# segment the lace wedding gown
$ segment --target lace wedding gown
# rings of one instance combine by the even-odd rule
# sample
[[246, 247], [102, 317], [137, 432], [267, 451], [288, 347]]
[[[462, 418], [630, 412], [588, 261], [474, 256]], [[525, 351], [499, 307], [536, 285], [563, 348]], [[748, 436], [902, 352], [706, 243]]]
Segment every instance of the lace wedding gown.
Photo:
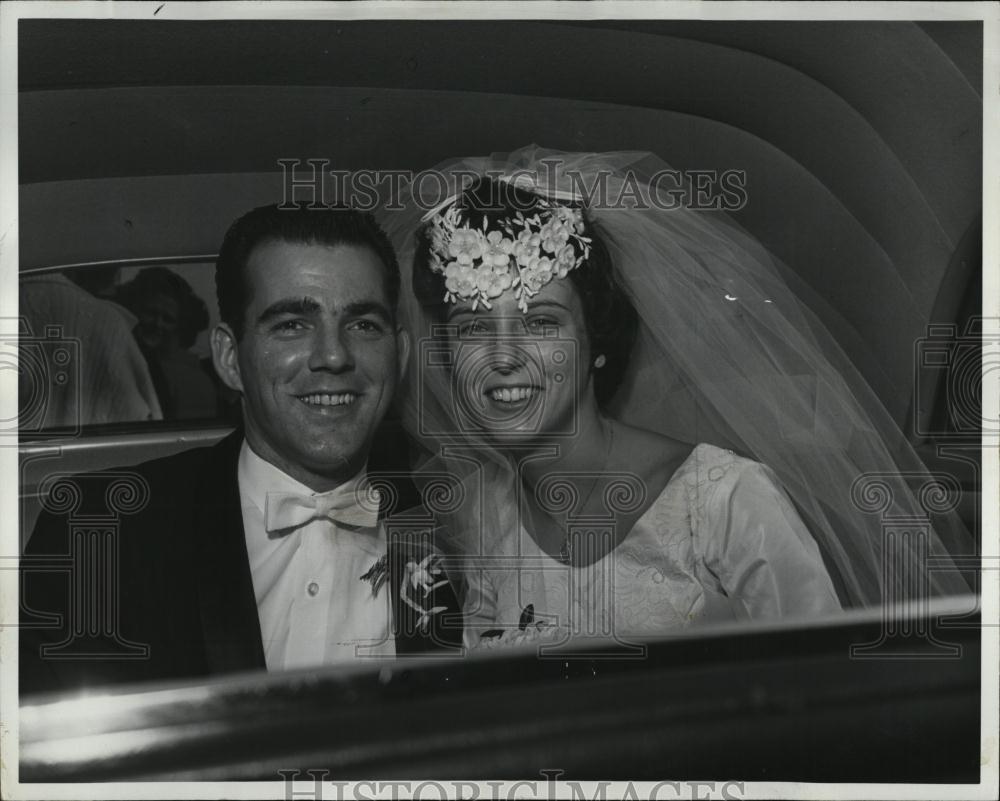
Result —
[[467, 603], [467, 643], [472, 646], [489, 643], [502, 630], [504, 642], [520, 639], [518, 631], [568, 631], [569, 635], [624, 638], [658, 636], [704, 621], [820, 616], [838, 612], [842, 607], [815, 541], [766, 466], [708, 444], [696, 447], [617, 547], [597, 562], [585, 567], [571, 567], [542, 552], [523, 528], [515, 524], [498, 552], [512, 558], [470, 575]]

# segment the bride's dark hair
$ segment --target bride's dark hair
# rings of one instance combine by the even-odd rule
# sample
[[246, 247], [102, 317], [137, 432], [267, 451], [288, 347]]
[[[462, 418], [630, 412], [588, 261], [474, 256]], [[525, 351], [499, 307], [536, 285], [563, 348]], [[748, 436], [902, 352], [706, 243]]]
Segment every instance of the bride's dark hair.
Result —
[[[635, 343], [638, 329], [638, 314], [624, 288], [601, 233], [584, 212], [585, 229], [583, 235], [591, 239], [589, 257], [567, 275], [580, 298], [592, 359], [604, 354], [606, 363], [599, 370], [592, 366], [595, 398], [602, 408], [611, 400], [622, 381]], [[517, 212], [529, 215], [537, 211], [539, 196], [523, 188], [487, 177], [481, 177], [461, 194], [455, 203], [461, 220], [474, 229], [479, 229], [486, 218], [488, 228], [495, 228], [498, 223], [512, 220]], [[431, 245], [428, 224], [418, 229], [413, 268], [413, 290], [418, 301], [437, 321], [445, 321], [448, 304], [445, 300], [445, 277], [430, 270]]]

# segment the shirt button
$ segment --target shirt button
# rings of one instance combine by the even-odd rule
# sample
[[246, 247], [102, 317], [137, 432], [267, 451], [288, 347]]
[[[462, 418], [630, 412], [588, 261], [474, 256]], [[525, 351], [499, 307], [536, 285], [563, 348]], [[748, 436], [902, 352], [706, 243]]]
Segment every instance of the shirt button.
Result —
[[320, 590], [318, 583], [314, 582], [310, 582], [307, 587], [307, 593], [311, 596], [316, 596]]

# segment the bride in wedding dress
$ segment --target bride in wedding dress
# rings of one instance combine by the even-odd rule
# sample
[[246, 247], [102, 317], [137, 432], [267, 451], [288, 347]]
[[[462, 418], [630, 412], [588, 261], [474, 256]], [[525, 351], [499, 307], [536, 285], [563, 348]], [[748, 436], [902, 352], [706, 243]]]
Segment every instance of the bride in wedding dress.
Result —
[[[661, 189], [667, 166], [648, 153], [567, 154], [531, 147], [506, 155], [456, 161], [436, 169], [451, 178], [443, 203], [411, 185], [402, 210], [385, 216], [403, 267], [402, 319], [417, 341], [403, 405], [404, 424], [423, 450], [416, 475], [446, 472], [461, 479], [461, 502], [443, 517], [438, 543], [463, 564], [467, 644], [479, 646], [534, 637], [639, 639], [714, 620], [825, 617], [849, 607], [889, 604], [914, 591], [934, 595], [968, 592], [959, 573], [939, 568], [948, 555], [972, 553], [967, 534], [953, 515], [926, 510], [904, 479], [927, 473], [883, 408], [823, 327], [791, 293], [771, 255], [718, 212], [696, 211]], [[888, 545], [871, 494], [894, 516], [926, 521], [918, 536]]]

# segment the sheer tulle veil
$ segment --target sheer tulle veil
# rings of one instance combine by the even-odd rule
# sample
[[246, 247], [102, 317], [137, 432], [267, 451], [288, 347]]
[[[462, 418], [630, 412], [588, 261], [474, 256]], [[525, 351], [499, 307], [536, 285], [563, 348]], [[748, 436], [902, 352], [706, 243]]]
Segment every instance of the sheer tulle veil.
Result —
[[[974, 554], [971, 538], [951, 508], [946, 479], [932, 480], [897, 425], [819, 320], [790, 290], [783, 277], [788, 270], [720, 211], [697, 211], [669, 199], [655, 181], [670, 168], [650, 153], [564, 153], [531, 146], [512, 153], [448, 161], [404, 187], [399, 202], [379, 216], [397, 250], [402, 274], [400, 313], [415, 342], [400, 402], [404, 425], [425, 452], [417, 475], [438, 476], [443, 469], [477, 477], [478, 490], [462, 489], [467, 504], [471, 493], [481, 499], [475, 523], [470, 516], [452, 523], [459, 528], [480, 528], [461, 547], [500, 548], [504, 515], [489, 513], [484, 506], [510, 494], [489, 482], [504, 482], [503, 460], [491, 453], [488, 444], [456, 430], [449, 401], [450, 385], [442, 370], [427, 369], [437, 350], [432, 336], [434, 323], [413, 295], [411, 278], [416, 236], [428, 211], [462, 189], [473, 174], [530, 175], [541, 195], [580, 198], [587, 218], [604, 241], [642, 321], [627, 376], [607, 411], [621, 421], [695, 444], [702, 441], [728, 448], [771, 467], [799, 510], [821, 548], [845, 605], [871, 605], [910, 594], [920, 585], [933, 595], [970, 591], [960, 573], [948, 569], [950, 556]], [[913, 537], [889, 536], [886, 521], [911, 521]], [[470, 471], [473, 461], [489, 466]]]

